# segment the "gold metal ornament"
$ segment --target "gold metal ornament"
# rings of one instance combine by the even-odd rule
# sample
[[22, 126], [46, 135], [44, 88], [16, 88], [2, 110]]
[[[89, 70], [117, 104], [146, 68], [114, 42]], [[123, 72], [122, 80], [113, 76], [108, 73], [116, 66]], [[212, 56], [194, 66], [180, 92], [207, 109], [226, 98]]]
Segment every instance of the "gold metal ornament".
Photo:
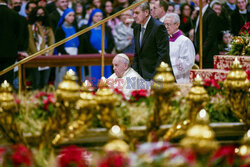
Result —
[[118, 125], [114, 125], [109, 131], [109, 141], [104, 147], [104, 151], [107, 152], [112, 151], [117, 152], [121, 152], [127, 154], [129, 151], [129, 145], [125, 142], [123, 141], [124, 137], [124, 134], [122, 130]]
[[158, 68], [157, 67], [157, 72], [153, 79], [154, 80], [154, 84], [152, 87], [154, 99], [154, 109], [152, 118], [150, 120], [150, 124], [148, 128], [150, 130], [154, 129], [158, 129], [168, 118], [172, 109], [171, 102], [173, 96], [178, 89], [177, 85], [175, 83], [175, 79], [172, 73], [172, 70], [167, 63], [162, 62]]
[[191, 148], [198, 153], [202, 154], [209, 153], [217, 149], [218, 148], [218, 144], [217, 141], [214, 140], [215, 134], [213, 130], [209, 127], [209, 117], [207, 113], [203, 108], [198, 114], [196, 119], [196, 123], [193, 125], [187, 130], [186, 137], [182, 139], [180, 143], [182, 147], [189, 148]]
[[239, 148], [237, 153], [241, 156], [245, 156], [250, 155], [250, 128], [244, 136], [242, 140], [242, 144]]
[[69, 71], [68, 70], [63, 78], [63, 81], [60, 83], [56, 92], [56, 111], [53, 116], [49, 118], [47, 124], [44, 126], [43, 131], [44, 137], [48, 139], [43, 139], [44, 142], [50, 142], [47, 140], [49, 140], [53, 139], [55, 134], [59, 131], [66, 128], [69, 122], [71, 115], [72, 111], [75, 110], [76, 102], [79, 98], [80, 92], [79, 93], [80, 87], [76, 82], [77, 78], [74, 71], [70, 70]]
[[98, 118], [103, 126], [108, 129], [109, 129], [114, 125], [118, 125], [118, 122], [114, 109], [117, 102], [117, 98], [112, 89], [109, 88], [106, 83], [106, 79], [103, 77], [102, 77], [98, 85], [99, 88], [96, 93], [96, 101], [98, 105]]
[[25, 143], [25, 141], [23, 137], [21, 132], [19, 132], [19, 128], [20, 129], [16, 123], [15, 119], [18, 112], [17, 107], [14, 101], [14, 98], [12, 94], [13, 89], [12, 88], [9, 83], [5, 80], [1, 85], [0, 90], [0, 122], [1, 130], [4, 136], [6, 136], [9, 140], [10, 141], [14, 143]]
[[97, 104], [95, 100], [95, 96], [93, 94], [94, 89], [91, 84], [88, 80], [86, 80], [81, 87], [80, 99], [77, 101], [76, 106], [77, 111], [76, 118], [78, 119], [71, 121], [65, 130], [61, 130], [59, 134], [58, 133], [52, 142], [54, 145], [58, 144], [62, 142], [66, 142], [77, 137], [83, 133], [92, 123], [92, 119], [94, 114], [95, 114], [95, 111]]
[[240, 119], [244, 121], [249, 127], [250, 123], [250, 113], [248, 105], [249, 100], [250, 96], [250, 92], [249, 87], [250, 89], [250, 83], [248, 79], [246, 74], [237, 58], [236, 58], [231, 67], [231, 69], [225, 81], [224, 80], [224, 85], [226, 92], [227, 98], [230, 102], [230, 105], [231, 109], [236, 116]]
[[193, 85], [188, 94], [187, 98], [190, 108], [188, 119], [190, 120], [190, 123], [195, 123], [196, 119], [196, 117], [199, 111], [205, 107], [206, 103], [209, 99], [209, 97], [206, 90], [205, 89], [203, 85], [204, 85], [202, 78], [198, 75], [197, 75], [193, 83]]

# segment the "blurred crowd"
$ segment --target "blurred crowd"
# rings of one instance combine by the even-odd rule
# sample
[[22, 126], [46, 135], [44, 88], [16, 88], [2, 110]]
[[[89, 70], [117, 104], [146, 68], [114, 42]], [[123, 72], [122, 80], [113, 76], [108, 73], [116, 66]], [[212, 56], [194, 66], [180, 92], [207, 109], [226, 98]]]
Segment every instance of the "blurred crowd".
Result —
[[[92, 25], [109, 16], [127, 7], [133, 3], [133, 0], [28, 0], [10, 0], [7, 4], [10, 9], [18, 13], [20, 22], [19, 26], [21, 34], [18, 40], [20, 41], [18, 45], [19, 60], [33, 54], [63, 39], [68, 37], [85, 28]], [[231, 50], [230, 44], [232, 37], [238, 35], [240, 29], [245, 23], [250, 21], [250, 7], [247, 0], [228, 0], [224, 1], [218, 0], [208, 0], [209, 7], [214, 10], [219, 21], [216, 27], [218, 33], [216, 33], [218, 50], [222, 54]], [[163, 22], [167, 13], [178, 13], [180, 20], [179, 30], [195, 44], [195, 38], [194, 34], [196, 30], [196, 24], [199, 12], [199, 7], [191, 0], [149, 0], [151, 16]], [[133, 11], [128, 10], [119, 16], [107, 22], [105, 30], [105, 53], [134, 53], [135, 44], [133, 34]], [[86, 33], [67, 42], [54, 50], [49, 51], [45, 55], [72, 55], [92, 53], [100, 53], [101, 49], [101, 25]], [[74, 67], [62, 67], [54, 69], [46, 67], [27, 69], [28, 80], [32, 82], [32, 89], [41, 89], [51, 81], [55, 82], [56, 87], [61, 80], [65, 72], [68, 69], [78, 70]], [[83, 78], [88, 76], [93, 77], [100, 78], [100, 66], [82, 67], [83, 74]], [[111, 66], [105, 66], [105, 78], [109, 77], [113, 72]], [[1, 0], [2, 4], [5, 0]]]

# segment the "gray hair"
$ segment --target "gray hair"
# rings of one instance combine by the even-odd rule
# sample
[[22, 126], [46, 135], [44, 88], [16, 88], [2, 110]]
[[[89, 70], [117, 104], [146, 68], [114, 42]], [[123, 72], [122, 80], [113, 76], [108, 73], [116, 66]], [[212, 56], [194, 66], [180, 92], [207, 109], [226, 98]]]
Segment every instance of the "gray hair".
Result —
[[[142, 11], [144, 11], [148, 10], [150, 15], [150, 6], [148, 2], [144, 2], [138, 6], [140, 7]], [[136, 0], [132, 3], [134, 4], [139, 2], [142, 0]]]
[[167, 13], [165, 18], [173, 18], [173, 23], [179, 23], [180, 25], [180, 19], [178, 15], [179, 14], [173, 13]]

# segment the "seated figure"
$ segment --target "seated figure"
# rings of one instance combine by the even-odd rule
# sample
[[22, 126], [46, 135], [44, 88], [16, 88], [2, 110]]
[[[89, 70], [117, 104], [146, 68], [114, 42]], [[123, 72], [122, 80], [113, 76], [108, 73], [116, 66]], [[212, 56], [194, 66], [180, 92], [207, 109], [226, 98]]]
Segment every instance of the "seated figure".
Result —
[[121, 54], [117, 54], [114, 58], [112, 62], [113, 66], [114, 74], [111, 75], [107, 80], [107, 85], [111, 88], [115, 89], [116, 88], [124, 93], [126, 99], [129, 99], [132, 91], [142, 89], [150, 89], [150, 82], [146, 82], [134, 69], [129, 66], [130, 62], [128, 56], [122, 53]]

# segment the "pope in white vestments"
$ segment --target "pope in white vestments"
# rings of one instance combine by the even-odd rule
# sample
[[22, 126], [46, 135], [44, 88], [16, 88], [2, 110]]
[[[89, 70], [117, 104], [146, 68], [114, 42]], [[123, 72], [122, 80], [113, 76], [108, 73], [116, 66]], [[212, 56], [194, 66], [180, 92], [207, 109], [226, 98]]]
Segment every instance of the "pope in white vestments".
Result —
[[195, 49], [193, 44], [191, 40], [182, 34], [182, 32], [178, 29], [180, 24], [180, 20], [178, 15], [174, 13], [168, 13], [164, 21], [165, 26], [169, 34], [169, 36], [170, 58], [173, 70], [174, 75], [177, 83], [189, 83], [189, 72], [192, 68], [194, 64], [195, 60]]
[[124, 54], [117, 54], [114, 58], [112, 64], [113, 64], [113, 68], [115, 73], [110, 76], [107, 80], [107, 85], [111, 88], [115, 89], [116, 88], [124, 93], [126, 99], [129, 99], [132, 91], [142, 89], [150, 89], [150, 83], [145, 81], [133, 68], [129, 67], [129, 58]]

